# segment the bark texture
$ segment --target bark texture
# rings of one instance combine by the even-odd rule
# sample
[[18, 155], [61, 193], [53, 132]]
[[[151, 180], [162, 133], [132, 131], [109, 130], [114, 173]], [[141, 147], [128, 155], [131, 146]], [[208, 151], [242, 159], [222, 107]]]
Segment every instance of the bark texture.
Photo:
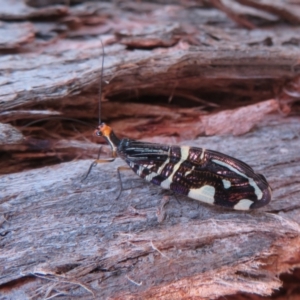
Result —
[[[300, 256], [300, 184], [299, 101], [300, 97], [299, 54], [299, 4], [295, 1], [175, 1], [168, 5], [158, 2], [114, 2], [56, 1], [36, 0], [26, 1], [0, 0], [0, 160], [0, 299], [213, 299], [224, 296], [228, 299], [242, 299], [244, 294], [253, 299], [269, 295], [279, 299], [284, 292], [273, 294], [285, 282], [286, 295], [297, 294], [297, 288], [287, 288], [288, 271], [299, 277]], [[239, 212], [208, 206], [184, 197], [178, 197], [142, 181], [130, 171], [121, 171], [123, 190], [119, 199], [120, 183], [116, 169], [125, 164], [120, 160], [94, 167], [88, 177], [83, 178], [100, 148], [91, 137], [92, 129], [98, 118], [98, 91], [103, 40], [105, 55], [102, 85], [102, 116], [119, 136], [154, 142], [191, 145], [219, 151], [243, 160], [268, 179], [273, 191], [273, 199], [267, 207], [253, 212]], [[101, 157], [110, 157], [110, 148], [102, 146]], [[43, 122], [33, 123], [42, 118], [47, 118]]]

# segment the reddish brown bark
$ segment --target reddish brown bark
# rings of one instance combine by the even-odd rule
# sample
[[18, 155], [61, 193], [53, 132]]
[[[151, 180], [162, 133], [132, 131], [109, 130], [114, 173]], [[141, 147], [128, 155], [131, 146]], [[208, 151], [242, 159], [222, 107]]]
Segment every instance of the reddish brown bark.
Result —
[[[299, 30], [296, 11], [300, 8], [291, 2], [282, 7], [279, 1], [212, 1], [182, 2], [169, 5], [150, 2], [132, 2], [110, 3], [77, 1], [68, 6], [61, 2], [48, 6], [42, 0], [16, 4], [12, 1], [0, 1], [2, 28], [11, 38], [1, 38], [0, 75], [0, 149], [1, 153], [0, 200], [0, 294], [7, 298], [38, 299], [59, 296], [64, 299], [75, 297], [83, 299], [211, 299], [241, 292], [269, 295], [282, 285], [277, 276], [300, 266], [300, 243], [299, 134]], [[120, 188], [116, 168], [124, 164], [118, 159], [114, 163], [97, 165], [86, 180], [82, 180], [99, 147], [91, 137], [92, 128], [98, 121], [98, 92], [102, 53], [100, 37], [104, 45], [105, 55], [102, 102], [102, 118], [111, 125], [119, 136], [163, 143], [181, 143], [217, 150], [241, 159], [266, 176], [273, 188], [273, 201], [265, 208], [255, 212], [235, 212], [208, 206], [182, 197], [177, 198], [139, 180], [133, 173], [122, 171], [124, 189], [119, 200], [115, 200]], [[27, 122], [54, 116], [80, 119], [89, 125], [68, 120], [47, 120], [24, 127]], [[256, 29], [248, 30], [241, 26], [245, 20]], [[109, 147], [102, 147], [102, 157], [109, 156]], [[226, 13], [216, 9], [213, 4]]]

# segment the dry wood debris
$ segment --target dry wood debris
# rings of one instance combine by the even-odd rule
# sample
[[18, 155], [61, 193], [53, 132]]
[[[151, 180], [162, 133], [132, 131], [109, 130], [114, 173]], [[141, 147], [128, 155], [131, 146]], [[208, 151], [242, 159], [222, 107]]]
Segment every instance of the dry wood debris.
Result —
[[[255, 300], [261, 295], [270, 295], [284, 283], [281, 293], [297, 295], [297, 289], [288, 285], [288, 271], [299, 277], [300, 253], [299, 111], [300, 87], [299, 83], [300, 3], [290, 0], [230, 0], [174, 1], [167, 5], [159, 1], [139, 2], [126, 1], [108, 2], [92, 1], [0, 0], [0, 169], [2, 174], [0, 178], [0, 296], [17, 299], [160, 299], [211, 299], [215, 298], [242, 299], [243, 293]], [[118, 136], [163, 143], [179, 143], [214, 149], [242, 159], [268, 178], [273, 190], [273, 201], [265, 209], [250, 213], [241, 213], [209, 207], [183, 197], [176, 199], [157, 188], [144, 183], [129, 172], [122, 172], [123, 191], [119, 200], [114, 200], [120, 188], [116, 168], [123, 164], [120, 160], [93, 168], [87, 179], [83, 180], [92, 158], [96, 158], [101, 141], [90, 136], [98, 120], [98, 96], [102, 48], [101, 40], [105, 51], [101, 118], [113, 127]], [[110, 149], [104, 145], [101, 149], [102, 158], [110, 156]]]

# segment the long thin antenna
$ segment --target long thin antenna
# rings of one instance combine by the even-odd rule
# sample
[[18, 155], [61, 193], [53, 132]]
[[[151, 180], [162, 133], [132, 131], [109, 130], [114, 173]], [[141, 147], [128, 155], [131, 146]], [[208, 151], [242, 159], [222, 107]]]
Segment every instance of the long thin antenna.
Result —
[[94, 128], [95, 127], [86, 122], [73, 118], [64, 117], [56, 116], [58, 117], [53, 116], [52, 117], [48, 117], [40, 119], [33, 121], [32, 121], [21, 127], [21, 128], [25, 128], [38, 123], [40, 122], [52, 120], [65, 120], [75, 122], [88, 126], [92, 128]]
[[102, 41], [100, 37], [100, 41], [102, 46], [102, 58], [101, 73], [99, 87], [99, 97], [98, 110], [99, 126], [101, 123], [101, 105], [102, 89], [102, 84], [104, 68], [104, 59], [105, 55], [103, 42]]

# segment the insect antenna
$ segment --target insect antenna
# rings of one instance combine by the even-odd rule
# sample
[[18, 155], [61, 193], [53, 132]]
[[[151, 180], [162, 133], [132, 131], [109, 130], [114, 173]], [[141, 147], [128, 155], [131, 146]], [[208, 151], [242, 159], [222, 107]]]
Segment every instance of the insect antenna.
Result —
[[101, 44], [102, 48], [102, 57], [101, 68], [101, 72], [99, 86], [99, 93], [98, 110], [98, 120], [99, 126], [101, 123], [101, 106], [102, 90], [103, 73], [104, 71], [104, 56], [105, 58], [104, 46], [102, 40], [100, 39]]
[[52, 116], [54, 117], [49, 117], [40, 119], [38, 120], [32, 121], [28, 123], [21, 127], [24, 128], [25, 128], [38, 123], [40, 122], [52, 120], [63, 120], [75, 122], [91, 127], [93, 127], [92, 125], [88, 123], [81, 120], [75, 119], [76, 118], [62, 117], [56, 117]]
[[[91, 123], [80, 120], [75, 118], [59, 116], [49, 116], [34, 120], [16, 120], [18, 121], [15, 125], [20, 131], [23, 137], [21, 147], [16, 149], [16, 150], [8, 155], [9, 159], [1, 161], [3, 164], [8, 163], [16, 170], [32, 169], [35, 168], [48, 165], [48, 166], [59, 163], [73, 160], [79, 157], [84, 158], [90, 155], [89, 151], [84, 148], [85, 139], [84, 141], [82, 141], [84, 134], [77, 135], [78, 133], [74, 136], [74, 130], [81, 132], [85, 131], [89, 128], [94, 128]], [[53, 130], [54, 126], [55, 127], [60, 129]], [[80, 151], [82, 147], [84, 152]], [[10, 163], [10, 159], [12, 159], [12, 163]]]
[[[99, 99], [98, 104], [98, 125], [100, 125], [102, 123], [101, 118], [101, 107], [102, 89], [102, 85], [104, 69], [104, 61], [105, 55], [104, 46], [102, 41], [100, 37], [100, 41], [102, 48], [102, 54], [101, 69], [99, 86], [99, 90], [98, 95]], [[86, 174], [83, 178], [82, 181], [83, 181], [87, 178], [91, 171], [94, 166], [97, 165], [98, 161], [100, 161], [100, 157], [101, 151], [102, 146], [100, 146], [97, 157], [97, 161], [96, 159], [90, 166]]]

